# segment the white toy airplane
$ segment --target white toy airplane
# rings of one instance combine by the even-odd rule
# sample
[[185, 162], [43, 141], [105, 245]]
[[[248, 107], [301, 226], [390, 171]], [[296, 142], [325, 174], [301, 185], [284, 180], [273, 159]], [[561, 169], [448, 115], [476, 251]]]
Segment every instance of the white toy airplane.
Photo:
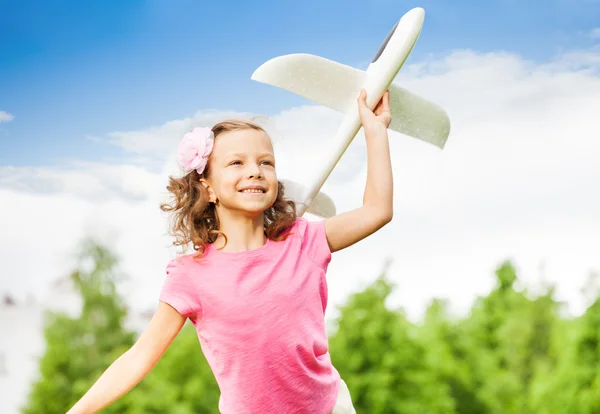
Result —
[[389, 88], [392, 117], [390, 129], [432, 144], [443, 149], [450, 131], [450, 122], [446, 113], [442, 108], [392, 83], [411, 51], [420, 34], [424, 18], [424, 9], [414, 8], [404, 15], [396, 24], [382, 44], [368, 68], [364, 71], [310, 54], [293, 54], [276, 57], [261, 65], [253, 74], [251, 79], [284, 89], [346, 114], [336, 135], [331, 149], [320, 163], [315, 163], [314, 176], [308, 180], [306, 187], [290, 181], [285, 181], [286, 191], [298, 204], [298, 214], [303, 215], [305, 211], [324, 217], [335, 215], [335, 207], [331, 199], [320, 191], [324, 183], [360, 129], [361, 125], [356, 101], [362, 87], [367, 91], [367, 104], [372, 110]]

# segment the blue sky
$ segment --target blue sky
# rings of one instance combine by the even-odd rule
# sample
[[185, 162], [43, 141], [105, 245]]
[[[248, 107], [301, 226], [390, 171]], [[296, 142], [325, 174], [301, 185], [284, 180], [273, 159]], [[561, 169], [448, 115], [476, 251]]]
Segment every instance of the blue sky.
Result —
[[0, 123], [0, 166], [56, 165], [69, 159], [98, 161], [126, 156], [121, 150], [101, 140], [110, 132], [136, 130], [189, 116], [202, 109], [235, 110], [269, 114], [306, 102], [290, 93], [251, 81], [249, 76], [263, 62], [278, 55], [301, 52], [317, 54], [352, 66], [369, 61], [395, 22], [412, 7], [425, 7], [426, 13], [424, 29], [409, 62], [416, 61], [430, 54], [444, 54], [456, 49], [471, 49], [482, 52], [504, 50], [518, 53], [529, 59], [543, 61], [565, 50], [589, 46], [593, 41], [584, 35], [600, 25], [600, 2], [593, 0], [537, 0], [523, 1], [509, 0], [465, 1], [429, 0], [404, 2], [383, 0], [359, 1], [326, 0], [233, 2], [175, 1], [106, 1], [98, 2], [64, 1], [0, 1], [0, 110], [14, 115], [13, 121]]

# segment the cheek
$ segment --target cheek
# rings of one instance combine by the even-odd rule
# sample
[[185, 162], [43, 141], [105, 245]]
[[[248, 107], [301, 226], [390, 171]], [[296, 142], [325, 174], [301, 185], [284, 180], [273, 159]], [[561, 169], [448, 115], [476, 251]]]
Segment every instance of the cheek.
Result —
[[228, 171], [224, 173], [219, 177], [219, 185], [220, 191], [230, 192], [235, 190], [235, 188], [241, 177], [234, 171]]
[[278, 179], [275, 173], [271, 173], [268, 182], [269, 182], [269, 186], [275, 194], [276, 197], [278, 191], [279, 183]]
[[276, 170], [274, 169], [269, 169], [264, 171], [264, 176], [270, 180], [274, 180], [277, 181], [277, 177]]

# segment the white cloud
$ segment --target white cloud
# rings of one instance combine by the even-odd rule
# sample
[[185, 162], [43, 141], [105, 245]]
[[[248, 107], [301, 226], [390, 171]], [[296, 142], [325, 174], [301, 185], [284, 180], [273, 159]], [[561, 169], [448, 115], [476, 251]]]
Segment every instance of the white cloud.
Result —
[[95, 202], [104, 199], [122, 198], [134, 200], [144, 199], [156, 191], [155, 184], [159, 176], [138, 166], [130, 165], [110, 165], [98, 163], [80, 162], [61, 167], [0, 167], [0, 187], [39, 194], [74, 196]]
[[14, 119], [14, 115], [2, 110], [0, 110], [0, 123], [5, 122], [9, 122], [13, 120]]
[[600, 39], [600, 27], [592, 29], [589, 33], [589, 36], [593, 39]]
[[238, 113], [234, 112], [205, 111], [197, 113], [191, 117], [170, 121], [162, 125], [150, 127], [146, 129], [134, 131], [120, 131], [110, 133], [108, 137], [109, 142], [124, 149], [129, 152], [142, 155], [164, 158], [165, 153], [172, 152], [183, 135], [195, 127], [200, 126], [200, 127], [211, 126], [219, 120], [231, 117], [248, 118], [252, 116], [251, 114]]

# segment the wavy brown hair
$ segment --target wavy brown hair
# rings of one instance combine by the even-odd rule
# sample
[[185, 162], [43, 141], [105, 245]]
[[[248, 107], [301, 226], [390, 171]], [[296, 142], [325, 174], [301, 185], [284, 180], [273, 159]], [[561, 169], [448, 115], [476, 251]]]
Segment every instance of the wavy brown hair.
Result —
[[[209, 177], [210, 173], [208, 162], [203, 174], [199, 174], [194, 170], [181, 178], [169, 176], [169, 183], [166, 188], [171, 194], [171, 201], [160, 205], [162, 211], [173, 213], [171, 220], [170, 234], [175, 237], [174, 245], [185, 247], [191, 242], [197, 253], [196, 258], [204, 254], [207, 244], [212, 244], [221, 233], [219, 221], [215, 205], [209, 202], [208, 190], [201, 184], [200, 179]], [[287, 237], [287, 231], [293, 224], [297, 217], [295, 202], [285, 198], [283, 184], [279, 181], [277, 197], [273, 205], [264, 212], [265, 222], [265, 236], [271, 240], [280, 241]], [[252, 121], [232, 119], [218, 123], [212, 127], [215, 140], [225, 132], [241, 130], [255, 130], [267, 133], [262, 127]]]

